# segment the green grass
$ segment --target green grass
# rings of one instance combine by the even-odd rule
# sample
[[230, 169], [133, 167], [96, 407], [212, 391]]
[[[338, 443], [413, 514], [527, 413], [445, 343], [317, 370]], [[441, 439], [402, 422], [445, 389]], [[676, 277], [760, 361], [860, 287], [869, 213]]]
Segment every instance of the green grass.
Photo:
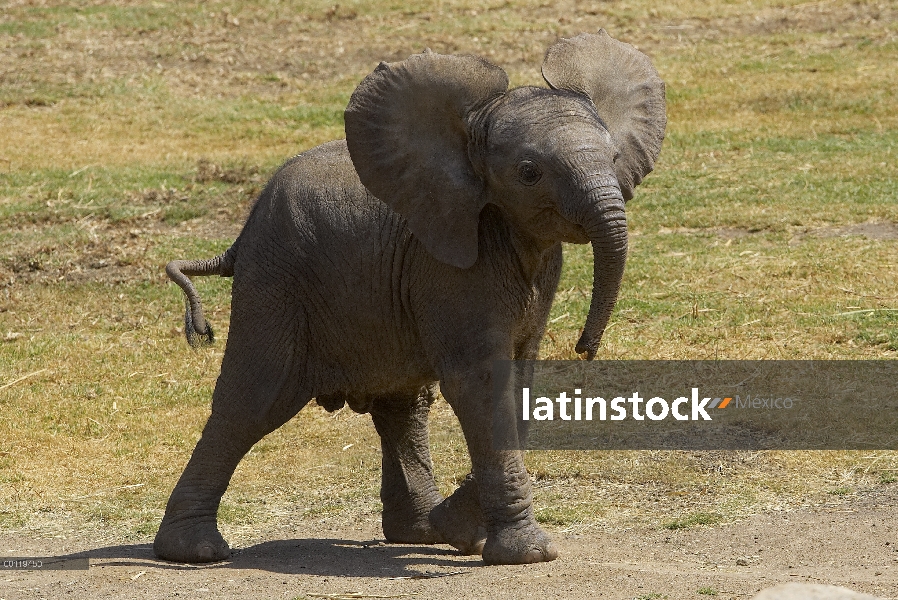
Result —
[[712, 513], [698, 512], [687, 516], [681, 519], [675, 520], [664, 524], [664, 528], [671, 530], [686, 529], [698, 525], [713, 525], [719, 523], [723, 518], [720, 514]]
[[[416, 2], [253, 2], [55, 3], [7, 6], [0, 16], [0, 63], [0, 119], [0, 386], [25, 378], [0, 390], [0, 529], [54, 532], [63, 527], [146, 538], [156, 530], [166, 499], [203, 427], [227, 335], [230, 281], [211, 277], [197, 283], [220, 343], [199, 353], [188, 349], [181, 335], [183, 299], [161, 269], [172, 258], [213, 255], [227, 248], [270, 172], [291, 155], [343, 135], [342, 112], [355, 85], [382, 60], [399, 60], [423, 49], [480, 54], [506, 68], [513, 85], [540, 84], [539, 63], [554, 39], [600, 28], [649, 52], [667, 84], [669, 127], [660, 160], [628, 206], [630, 253], [622, 294], [598, 358], [754, 358], [895, 359], [898, 355], [898, 240], [898, 188], [894, 185], [898, 138], [895, 9], [868, 2], [809, 5], [800, 1], [576, 4], [520, 0]], [[837, 502], [873, 486], [894, 483], [898, 459], [892, 452], [828, 452], [706, 453], [541, 451], [528, 454], [538, 521], [559, 530], [645, 525], [673, 528], [728, 522], [759, 511]], [[237, 470], [220, 512], [224, 533], [237, 543], [281, 524], [306, 519], [348, 522], [378, 518], [379, 442], [368, 417], [311, 408], [258, 444]], [[588, 247], [567, 246], [564, 271], [541, 354], [549, 358], [571, 358], [587, 307], [593, 271]], [[438, 486], [449, 494], [470, 466], [452, 410], [441, 402], [433, 408], [432, 445]]]

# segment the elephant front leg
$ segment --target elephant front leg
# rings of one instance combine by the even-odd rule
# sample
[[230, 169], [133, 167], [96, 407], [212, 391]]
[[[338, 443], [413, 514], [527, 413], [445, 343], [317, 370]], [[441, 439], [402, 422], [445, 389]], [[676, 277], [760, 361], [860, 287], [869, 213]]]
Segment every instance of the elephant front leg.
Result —
[[428, 516], [433, 508], [443, 500], [435, 485], [429, 447], [427, 423], [430, 407], [434, 400], [435, 390], [426, 386], [416, 395], [390, 397], [375, 399], [370, 410], [375, 427], [381, 438], [382, 450], [382, 476], [381, 499], [383, 504], [382, 525], [386, 540], [395, 543], [428, 544], [444, 543], [444, 537], [431, 526]]
[[[494, 415], [491, 394], [491, 367], [475, 371], [471, 371], [443, 382], [442, 392], [454, 409], [460, 421], [470, 452], [482, 511], [486, 526], [486, 539], [482, 553], [485, 564], [522, 564], [555, 560], [558, 555], [557, 550], [544, 530], [537, 524], [533, 513], [530, 480], [524, 464], [522, 451], [494, 448]], [[517, 428], [514, 422], [502, 423], [505, 435], [516, 435]]]

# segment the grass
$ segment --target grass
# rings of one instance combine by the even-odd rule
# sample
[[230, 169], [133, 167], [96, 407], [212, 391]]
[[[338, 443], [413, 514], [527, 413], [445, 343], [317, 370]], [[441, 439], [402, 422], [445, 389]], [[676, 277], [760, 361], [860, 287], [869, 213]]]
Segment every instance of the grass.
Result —
[[[894, 184], [898, 137], [898, 81], [893, 66], [898, 40], [895, 7], [870, 2], [810, 4], [791, 1], [653, 3], [641, 0], [587, 6], [571, 1], [340, 2], [209, 1], [140, 3], [117, 0], [100, 4], [52, 2], [8, 6], [0, 16], [0, 290], [0, 483], [0, 530], [50, 536], [74, 532], [145, 539], [154, 533], [166, 500], [200, 433], [227, 337], [230, 281], [210, 278], [198, 284], [221, 343], [200, 353], [189, 350], [180, 334], [182, 297], [160, 268], [172, 258], [213, 255], [227, 247], [268, 175], [285, 158], [342, 134], [342, 111], [356, 83], [381, 60], [397, 60], [422, 49], [480, 54], [508, 69], [512, 85], [541, 84], [538, 65], [554, 38], [602, 28], [650, 53], [667, 84], [669, 127], [660, 161], [630, 204], [631, 250], [623, 292], [598, 358], [753, 358], [894, 359], [898, 353], [898, 189]], [[841, 502], [856, 492], [894, 483], [898, 459], [892, 452], [540, 452], [529, 453], [538, 520], [557, 530], [711, 525], [759, 512]], [[237, 470], [220, 512], [224, 534], [237, 543], [296, 522], [378, 521], [379, 442], [368, 417], [344, 410], [331, 415], [312, 407], [258, 444]], [[589, 248], [571, 246], [542, 352], [545, 358], [571, 358], [592, 285]], [[452, 411], [440, 401], [431, 420], [437, 484], [448, 494], [468, 470], [467, 454]]]
[[688, 516], [682, 519], [676, 520], [665, 524], [663, 527], [670, 530], [685, 529], [698, 525], [713, 525], [719, 523], [722, 519], [722, 515], [715, 513], [709, 513], [699, 512]]

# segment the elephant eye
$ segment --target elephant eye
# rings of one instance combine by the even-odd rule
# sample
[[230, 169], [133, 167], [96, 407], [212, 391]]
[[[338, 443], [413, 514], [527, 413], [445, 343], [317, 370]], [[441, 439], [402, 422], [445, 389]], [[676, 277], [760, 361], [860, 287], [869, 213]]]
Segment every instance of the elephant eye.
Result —
[[525, 185], [531, 186], [537, 183], [542, 178], [542, 172], [536, 164], [528, 160], [524, 160], [519, 163], [517, 170], [519, 181]]

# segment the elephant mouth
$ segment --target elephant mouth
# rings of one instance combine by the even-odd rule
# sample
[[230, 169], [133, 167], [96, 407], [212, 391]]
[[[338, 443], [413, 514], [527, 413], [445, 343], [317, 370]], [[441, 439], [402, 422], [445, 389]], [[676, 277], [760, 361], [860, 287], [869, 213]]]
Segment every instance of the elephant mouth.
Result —
[[589, 243], [591, 241], [586, 229], [581, 225], [572, 223], [570, 228], [562, 232], [561, 239], [562, 242], [581, 245]]
[[567, 218], [561, 211], [554, 207], [541, 212], [530, 224], [532, 229], [538, 237], [542, 237], [553, 243], [561, 242], [581, 245], [589, 243], [591, 240], [585, 225]]

